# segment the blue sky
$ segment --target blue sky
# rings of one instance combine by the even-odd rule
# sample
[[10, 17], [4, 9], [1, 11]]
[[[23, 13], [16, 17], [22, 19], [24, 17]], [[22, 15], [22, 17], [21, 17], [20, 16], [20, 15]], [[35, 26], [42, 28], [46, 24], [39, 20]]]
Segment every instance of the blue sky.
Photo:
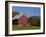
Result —
[[27, 16], [30, 16], [28, 17], [33, 16], [40, 16], [40, 7], [23, 7], [17, 6], [13, 6], [12, 9], [15, 13], [15, 11], [21, 12]]

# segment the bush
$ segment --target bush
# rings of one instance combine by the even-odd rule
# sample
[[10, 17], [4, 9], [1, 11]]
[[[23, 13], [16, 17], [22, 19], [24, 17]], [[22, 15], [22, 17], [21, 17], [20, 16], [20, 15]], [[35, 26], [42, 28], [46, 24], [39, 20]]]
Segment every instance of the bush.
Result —
[[31, 24], [31, 25], [40, 26], [40, 18], [31, 18], [30, 16], [29, 20]]

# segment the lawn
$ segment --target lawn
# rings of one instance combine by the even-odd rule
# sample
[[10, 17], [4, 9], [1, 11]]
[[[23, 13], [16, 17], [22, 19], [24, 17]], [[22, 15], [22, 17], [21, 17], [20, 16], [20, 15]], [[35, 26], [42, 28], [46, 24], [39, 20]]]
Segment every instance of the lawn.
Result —
[[40, 26], [23, 26], [13, 25], [12, 28], [14, 30], [29, 30], [40, 29]]

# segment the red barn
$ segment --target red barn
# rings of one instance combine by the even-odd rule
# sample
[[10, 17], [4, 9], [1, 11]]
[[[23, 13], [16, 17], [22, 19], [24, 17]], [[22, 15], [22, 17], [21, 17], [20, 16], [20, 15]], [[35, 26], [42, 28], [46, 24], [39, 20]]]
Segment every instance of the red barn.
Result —
[[28, 17], [24, 16], [21, 16], [18, 21], [18, 24], [22, 26], [30, 25], [29, 24]]

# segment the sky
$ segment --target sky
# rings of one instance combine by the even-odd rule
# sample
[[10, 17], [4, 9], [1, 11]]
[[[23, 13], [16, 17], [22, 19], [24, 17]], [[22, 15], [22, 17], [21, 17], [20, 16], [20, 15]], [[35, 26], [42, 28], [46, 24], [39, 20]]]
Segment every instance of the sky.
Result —
[[23, 7], [17, 6], [13, 6], [12, 9], [12, 11], [15, 11], [13, 12], [18, 11], [20, 14], [20, 12], [29, 17], [32, 16], [40, 16], [40, 7]]

